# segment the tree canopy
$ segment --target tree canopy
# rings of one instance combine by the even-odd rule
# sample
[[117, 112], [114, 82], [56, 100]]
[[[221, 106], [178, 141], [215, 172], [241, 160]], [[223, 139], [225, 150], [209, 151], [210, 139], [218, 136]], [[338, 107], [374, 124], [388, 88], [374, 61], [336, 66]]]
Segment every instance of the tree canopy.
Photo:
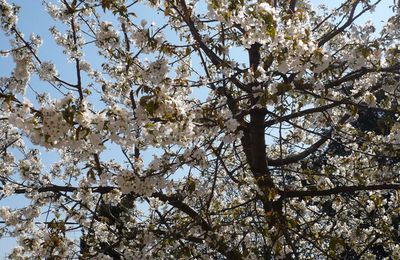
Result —
[[[10, 39], [10, 48], [1, 50], [1, 55], [12, 58], [12, 72], [0, 78], [0, 202], [24, 201], [24, 206], [5, 205], [0, 208], [0, 237], [13, 236], [19, 244], [9, 254], [10, 259], [372, 259], [400, 259], [400, 107], [398, 101], [400, 93], [400, 3], [396, 1], [346, 0], [333, 9], [312, 6], [307, 0], [264, 0], [260, 1], [226, 0], [81, 0], [42, 1], [43, 7], [53, 19], [53, 24], [46, 25], [61, 52], [53, 54], [73, 67], [71, 74], [59, 69], [60, 64], [42, 58], [39, 51], [46, 43], [39, 34], [24, 35], [18, 24], [20, 8], [8, 0], [0, 0], [0, 21], [4, 36]], [[375, 7], [392, 3], [390, 18], [380, 27], [359, 20], [374, 15]], [[43, 161], [46, 151], [57, 153], [58, 162], [47, 164]]]

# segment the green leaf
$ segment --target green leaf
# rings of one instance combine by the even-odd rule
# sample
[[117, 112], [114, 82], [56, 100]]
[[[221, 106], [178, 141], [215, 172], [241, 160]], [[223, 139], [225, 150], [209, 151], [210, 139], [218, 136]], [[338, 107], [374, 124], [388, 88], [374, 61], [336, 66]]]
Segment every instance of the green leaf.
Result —
[[188, 189], [187, 187], [189, 193], [191, 194], [195, 191], [196, 187], [196, 184], [194, 180], [190, 177], [187, 180], [187, 185]]

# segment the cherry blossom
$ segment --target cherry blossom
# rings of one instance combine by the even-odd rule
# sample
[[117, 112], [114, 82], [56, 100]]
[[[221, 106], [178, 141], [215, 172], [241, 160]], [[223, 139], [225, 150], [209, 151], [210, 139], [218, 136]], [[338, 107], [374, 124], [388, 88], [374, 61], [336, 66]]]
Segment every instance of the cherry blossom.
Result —
[[[316, 7], [306, 0], [277, 1], [183, 0], [166, 1], [80, 0], [43, 1], [43, 7], [53, 22], [47, 25], [50, 37], [35, 34], [25, 35], [17, 22], [22, 19], [17, 1], [0, 0], [0, 22], [4, 36], [10, 40], [10, 49], [0, 50], [1, 57], [7, 59], [11, 72], [0, 76], [0, 240], [7, 235], [15, 238], [17, 244], [7, 257], [11, 259], [282, 259], [395, 259], [400, 257], [399, 215], [400, 161], [399, 85], [400, 58], [399, 43], [400, 14], [397, 0], [387, 11], [388, 18], [381, 27], [369, 21], [384, 1], [344, 0], [333, 9], [324, 6]], [[41, 53], [52, 40], [59, 50], [54, 58]], [[48, 153], [57, 158], [50, 163]]]

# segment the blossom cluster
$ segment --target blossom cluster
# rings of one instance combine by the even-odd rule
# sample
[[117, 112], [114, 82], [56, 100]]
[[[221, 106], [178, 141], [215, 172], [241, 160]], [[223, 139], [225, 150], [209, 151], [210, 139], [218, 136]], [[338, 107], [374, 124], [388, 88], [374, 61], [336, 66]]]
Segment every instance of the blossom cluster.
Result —
[[4, 0], [0, 1], [0, 19], [1, 27], [3, 31], [7, 32], [13, 27], [14, 27], [18, 20], [17, 14], [18, 8], [9, 4]]

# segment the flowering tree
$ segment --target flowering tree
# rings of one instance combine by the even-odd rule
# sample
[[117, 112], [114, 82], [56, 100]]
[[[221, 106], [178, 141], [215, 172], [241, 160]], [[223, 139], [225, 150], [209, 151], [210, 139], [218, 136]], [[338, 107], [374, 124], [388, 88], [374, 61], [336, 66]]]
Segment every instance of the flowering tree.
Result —
[[[0, 207], [0, 236], [15, 236], [19, 245], [9, 254], [12, 259], [44, 258], [60, 259], [321, 259], [400, 258], [400, 196], [400, 131], [398, 98], [400, 94], [400, 9], [398, 1], [393, 2], [392, 15], [378, 32], [372, 23], [357, 23], [359, 17], [370, 15], [382, 0], [346, 0], [333, 10], [322, 7], [315, 11], [306, 0], [245, 1], [241, 0], [142, 0], [62, 0], [56, 3], [44, 1], [44, 6], [54, 20], [50, 31], [68, 61], [74, 64], [74, 78], [66, 78], [53, 63], [42, 59], [37, 51], [43, 42], [38, 35], [25, 36], [18, 28], [18, 7], [0, 0], [1, 28], [11, 41], [12, 49], [1, 51], [2, 55], [11, 55], [14, 62], [13, 72], [0, 80], [1, 127], [0, 178], [1, 199], [25, 197], [25, 207]], [[140, 18], [142, 8], [151, 8], [166, 24], [156, 25]], [[41, 164], [40, 148], [58, 152], [59, 161], [51, 165]], [[32, 85], [35, 95], [26, 94], [30, 79], [35, 74], [51, 91]], [[97, 62], [84, 55], [88, 48], [98, 50]], [[72, 231], [80, 236], [70, 236]]]

